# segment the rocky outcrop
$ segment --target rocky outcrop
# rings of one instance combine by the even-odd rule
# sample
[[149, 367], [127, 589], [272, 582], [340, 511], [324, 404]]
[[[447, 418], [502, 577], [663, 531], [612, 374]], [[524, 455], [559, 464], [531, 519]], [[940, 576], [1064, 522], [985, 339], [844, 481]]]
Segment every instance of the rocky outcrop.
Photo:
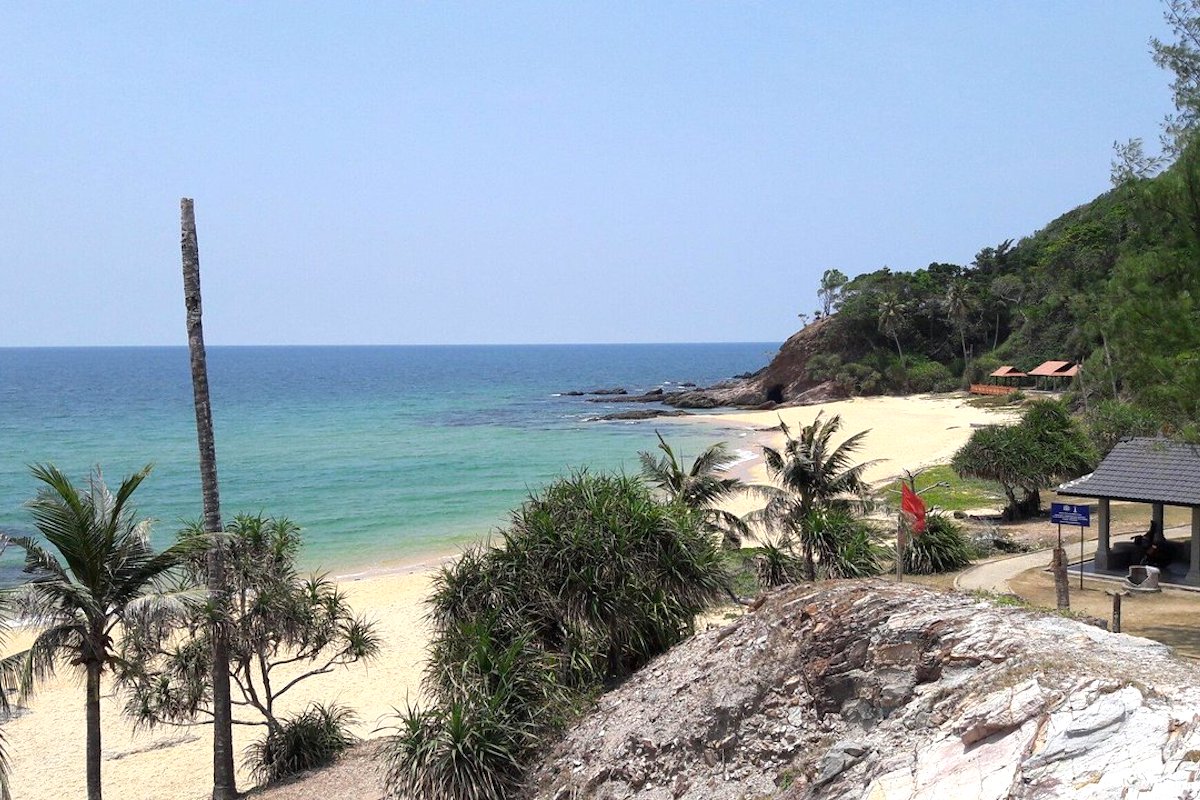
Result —
[[588, 398], [587, 402], [611, 404], [616, 403], [658, 403], [663, 402], [665, 397], [669, 396], [660, 387], [641, 394], [630, 394], [626, 393], [621, 395], [603, 396]]
[[545, 800], [640, 798], [647, 800], [734, 800], [738, 798], [852, 798], [856, 800], [952, 800], [1003, 798], [1192, 798], [1200, 796], [1200, 670], [1173, 657], [1165, 646], [1053, 615], [999, 607], [971, 597], [876, 581], [777, 590], [755, 611], [722, 628], [705, 632], [652, 662], [620, 688], [602, 697], [596, 710], [575, 726], [532, 775], [529, 796]]
[[755, 373], [739, 376], [711, 387], [673, 393], [663, 398], [663, 402], [676, 407], [704, 409], [722, 407], [768, 409], [780, 405], [800, 405], [824, 402], [845, 397], [844, 391], [832, 382], [819, 382], [812, 379], [807, 368], [811, 357], [827, 348], [831, 318], [825, 318], [809, 325], [789, 338], [767, 366]]
[[662, 417], [671, 417], [688, 416], [689, 412], [676, 409], [663, 409], [640, 409], [606, 414], [591, 418], [591, 421], [620, 421], [643, 420]]

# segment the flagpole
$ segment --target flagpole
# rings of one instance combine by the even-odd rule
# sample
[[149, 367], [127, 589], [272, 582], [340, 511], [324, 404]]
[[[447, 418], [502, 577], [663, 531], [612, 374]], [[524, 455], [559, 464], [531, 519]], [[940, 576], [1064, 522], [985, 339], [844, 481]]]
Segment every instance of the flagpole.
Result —
[[[926, 487], [919, 492], [915, 488], [915, 474], [905, 470], [900, 478], [901, 490], [901, 504], [898, 516], [898, 522], [896, 542], [896, 576], [897, 582], [903, 582], [904, 568], [904, 553], [908, 544], [907, 535], [918, 520], [922, 523], [920, 530], [924, 530], [925, 507], [919, 496], [923, 492], [934, 488], [947, 486], [946, 482], [938, 482]], [[906, 495], [911, 496], [915, 510], [906, 509], [908, 502]]]

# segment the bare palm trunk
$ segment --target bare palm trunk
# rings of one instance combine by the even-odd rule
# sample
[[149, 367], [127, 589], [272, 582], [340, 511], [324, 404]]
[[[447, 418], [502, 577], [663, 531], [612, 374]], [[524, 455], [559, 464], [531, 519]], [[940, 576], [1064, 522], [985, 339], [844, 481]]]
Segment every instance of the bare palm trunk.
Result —
[[[216, 468], [215, 449], [203, 334], [198, 249], [193, 202], [185, 197], [181, 200], [182, 256], [186, 316], [199, 450], [204, 521], [204, 529], [212, 535], [222, 531]], [[213, 653], [212, 672], [214, 726], [213, 731], [213, 800], [231, 800], [237, 796], [233, 753], [229, 662], [227, 632], [221, 621], [229, 600], [222, 544], [214, 541], [208, 552], [207, 567], [210, 598], [218, 612], [212, 630]]]
[[101, 770], [100, 686], [101, 665], [97, 662], [87, 662], [86, 667], [86, 779], [88, 800], [102, 800]]
[[1065, 610], [1070, 608], [1067, 567], [1067, 560], [1065, 552], [1060, 539], [1058, 546], [1054, 549], [1052, 559], [1052, 569], [1054, 577], [1056, 596], [1056, 605], [1058, 610]]
[[907, 370], [898, 334], [894, 334], [894, 340], [897, 348], [905, 390], [907, 388]]

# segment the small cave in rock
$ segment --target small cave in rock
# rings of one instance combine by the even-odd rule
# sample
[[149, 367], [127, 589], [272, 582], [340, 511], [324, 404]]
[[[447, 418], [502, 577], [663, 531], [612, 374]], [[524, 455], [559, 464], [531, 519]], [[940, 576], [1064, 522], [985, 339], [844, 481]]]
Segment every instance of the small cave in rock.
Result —
[[784, 399], [783, 394], [784, 388], [782, 384], [776, 384], [769, 387], [766, 392], [767, 401], [775, 403], [782, 403]]

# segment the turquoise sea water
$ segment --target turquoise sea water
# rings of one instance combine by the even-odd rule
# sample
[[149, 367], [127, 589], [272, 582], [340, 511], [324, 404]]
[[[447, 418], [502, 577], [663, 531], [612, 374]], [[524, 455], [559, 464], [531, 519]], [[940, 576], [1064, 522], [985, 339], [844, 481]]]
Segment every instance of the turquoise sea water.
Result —
[[[637, 451], [654, 449], [656, 428], [688, 455], [722, 437], [711, 428], [663, 419], [635, 423], [589, 422], [587, 416], [640, 406], [609, 406], [558, 393], [620, 385], [634, 392], [689, 381], [704, 385], [764, 366], [778, 347], [774, 344], [743, 344], [399, 347], [211, 347], [209, 365], [223, 515], [260, 511], [289, 516], [305, 529], [305, 565], [343, 572], [392, 564], [454, 549], [500, 525], [528, 491], [576, 468], [637, 470]], [[200, 517], [197, 455], [187, 350], [182, 348], [0, 348], [0, 530], [18, 535], [32, 532], [25, 503], [37, 490], [27, 465], [50, 461], [81, 481], [91, 465], [102, 465], [110, 486], [148, 461], [156, 467], [136, 496], [139, 512], [156, 519], [155, 544], [170, 542], [180, 520]], [[0, 579], [12, 580], [20, 560], [10, 551], [0, 563]]]

